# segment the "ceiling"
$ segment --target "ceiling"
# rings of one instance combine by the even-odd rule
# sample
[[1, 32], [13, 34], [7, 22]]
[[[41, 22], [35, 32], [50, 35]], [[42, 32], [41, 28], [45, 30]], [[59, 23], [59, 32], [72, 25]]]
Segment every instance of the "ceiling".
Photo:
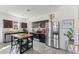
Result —
[[[38, 16], [52, 12], [57, 11], [60, 6], [58, 5], [0, 5], [0, 11], [3, 12], [7, 13], [20, 17], [26, 18], [31, 17]], [[27, 10], [28, 10], [28, 11], [27, 12]]]

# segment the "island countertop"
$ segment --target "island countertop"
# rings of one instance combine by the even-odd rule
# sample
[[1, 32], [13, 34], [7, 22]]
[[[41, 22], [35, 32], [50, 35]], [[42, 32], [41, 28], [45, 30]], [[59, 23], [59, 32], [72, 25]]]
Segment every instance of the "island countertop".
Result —
[[33, 37], [33, 35], [31, 34], [22, 33], [20, 34], [12, 34], [12, 36], [18, 39], [23, 39]]

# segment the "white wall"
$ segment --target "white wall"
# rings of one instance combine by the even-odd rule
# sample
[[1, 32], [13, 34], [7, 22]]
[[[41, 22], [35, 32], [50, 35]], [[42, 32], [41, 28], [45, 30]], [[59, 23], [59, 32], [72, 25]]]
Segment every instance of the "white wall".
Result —
[[44, 14], [46, 15], [37, 16], [30, 18], [27, 19], [29, 20], [26, 20], [28, 24], [27, 26], [29, 27], [27, 28], [29, 32], [30, 31], [31, 33], [32, 29], [32, 22], [44, 20], [48, 20], [49, 19], [49, 15], [48, 14]]
[[[65, 49], [66, 43], [65, 45], [65, 40], [67, 40], [67, 38], [63, 35], [66, 31], [67, 33], [67, 29], [63, 29], [62, 26], [62, 20], [68, 19], [72, 19], [77, 20], [77, 12], [78, 14], [77, 8], [78, 10], [77, 6], [72, 6], [66, 5], [68, 6], [61, 6], [58, 10], [58, 11], [52, 13], [55, 13], [55, 19], [53, 20], [56, 20], [60, 22], [60, 48]], [[29, 19], [29, 21], [27, 21], [29, 26], [28, 28], [30, 32], [32, 28], [31, 27], [31, 22], [43, 20], [45, 20], [49, 19], [49, 14], [44, 14], [46, 15], [43, 15]]]
[[63, 29], [62, 26], [62, 20], [69, 19], [74, 19], [74, 21], [79, 19], [77, 18], [78, 14], [78, 7], [76, 6], [62, 6], [58, 12], [57, 11], [56, 20], [57, 18], [60, 22], [60, 26], [61, 24], [60, 29], [60, 47], [64, 49], [65, 49], [66, 44], [65, 43], [65, 42], [67, 39], [63, 34], [68, 31], [66, 30], [68, 29]]
[[78, 19], [79, 13], [79, 6], [76, 7], [78, 8], [74, 9], [77, 11], [75, 16], [74, 25], [74, 40], [75, 38], [74, 47], [74, 51], [75, 53], [79, 53], [78, 46], [79, 46], [78, 43], [79, 43], [78, 40], [78, 33], [79, 35], [78, 30], [78, 23], [79, 17]]

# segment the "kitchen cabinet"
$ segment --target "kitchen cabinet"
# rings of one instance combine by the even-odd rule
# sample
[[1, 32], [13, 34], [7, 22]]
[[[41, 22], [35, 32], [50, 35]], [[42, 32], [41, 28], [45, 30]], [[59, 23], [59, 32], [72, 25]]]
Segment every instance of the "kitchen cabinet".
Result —
[[47, 20], [42, 20], [44, 21], [40, 21], [32, 22], [32, 28], [40, 28], [38, 27], [42, 28], [45, 28], [47, 26], [45, 24], [49, 21]]
[[12, 21], [8, 20], [3, 20], [3, 28], [12, 28], [13, 26], [13, 25]]
[[27, 23], [21, 23], [21, 28], [27, 28]]
[[11, 42], [11, 35], [6, 35], [5, 38], [4, 42]]
[[13, 28], [16, 30], [18, 30], [18, 22], [15, 22], [14, 20], [13, 24]]
[[[33, 29], [32, 30], [35, 34], [39, 36], [39, 41], [45, 43], [45, 39], [46, 35], [45, 36], [46, 32], [46, 28], [48, 27], [48, 20], [42, 20], [44, 21], [40, 21], [32, 22], [32, 27]], [[39, 31], [41, 33], [35, 33]]]

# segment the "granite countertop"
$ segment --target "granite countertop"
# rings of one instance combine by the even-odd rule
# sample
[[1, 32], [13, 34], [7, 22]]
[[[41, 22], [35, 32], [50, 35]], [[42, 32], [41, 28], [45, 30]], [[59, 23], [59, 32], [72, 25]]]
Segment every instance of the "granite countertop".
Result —
[[5, 30], [3, 33], [12, 33], [21, 32], [23, 31], [7, 31], [5, 32]]
[[12, 33], [21, 32], [23, 31], [11, 29], [6, 29], [2, 31], [4, 32], [2, 33]]

